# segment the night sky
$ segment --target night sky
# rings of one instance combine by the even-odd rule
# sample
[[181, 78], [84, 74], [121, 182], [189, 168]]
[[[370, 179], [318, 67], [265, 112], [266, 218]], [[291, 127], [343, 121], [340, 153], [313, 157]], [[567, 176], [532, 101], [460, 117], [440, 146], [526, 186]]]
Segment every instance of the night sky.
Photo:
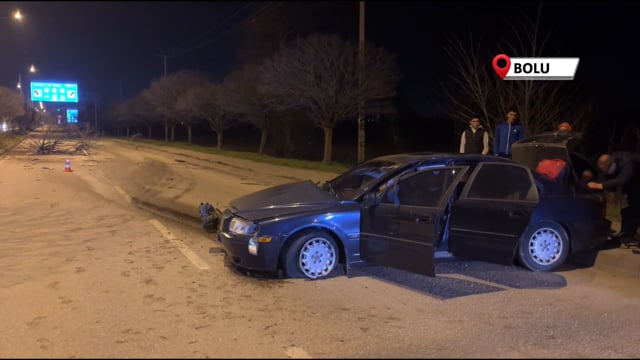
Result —
[[[74, 81], [78, 83], [81, 100], [98, 93], [103, 104], [136, 95], [164, 72], [164, 55], [172, 55], [166, 58], [168, 73], [183, 69], [197, 69], [207, 72], [213, 80], [219, 81], [237, 66], [243, 49], [252, 48], [245, 35], [246, 21], [252, 16], [258, 21], [293, 24], [294, 34], [307, 34], [313, 32], [340, 33], [354, 40], [358, 37], [358, 2], [161, 2], [0, 2], [0, 43], [3, 49], [0, 58], [0, 85], [14, 88], [20, 72], [25, 75], [31, 62], [39, 69], [37, 80]], [[489, 45], [511, 35], [511, 27], [526, 16], [533, 19], [541, 7], [541, 32], [550, 36], [545, 48], [545, 56], [581, 57], [576, 79], [595, 100], [597, 111], [594, 115], [602, 125], [613, 119], [635, 121], [640, 76], [636, 67], [640, 62], [638, 49], [640, 6], [629, 2], [549, 2], [496, 3], [488, 2], [399, 2], [366, 1], [366, 39], [395, 54], [404, 76], [402, 83], [409, 102], [419, 115], [434, 117], [441, 116], [437, 105], [440, 82], [447, 77], [451, 62], [442, 48], [451, 37], [466, 37], [470, 33]], [[15, 23], [7, 17], [18, 7], [26, 17], [23, 23]]]

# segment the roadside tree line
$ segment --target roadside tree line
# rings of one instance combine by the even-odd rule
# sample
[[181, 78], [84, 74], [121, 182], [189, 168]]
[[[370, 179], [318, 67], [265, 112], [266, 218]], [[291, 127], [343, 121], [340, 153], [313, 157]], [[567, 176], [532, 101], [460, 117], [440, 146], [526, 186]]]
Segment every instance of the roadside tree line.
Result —
[[324, 132], [323, 162], [328, 163], [332, 161], [333, 130], [339, 123], [357, 117], [360, 103], [364, 104], [363, 109], [366, 115], [378, 115], [385, 111], [391, 111], [389, 107], [379, 106], [390, 102], [395, 95], [400, 72], [393, 55], [372, 44], [367, 44], [362, 69], [358, 63], [358, 47], [354, 43], [336, 35], [313, 34], [307, 37], [299, 37], [281, 47], [276, 53], [257, 64], [246, 63], [230, 73], [219, 83], [209, 80], [206, 74], [195, 70], [181, 70], [153, 80], [149, 87], [133, 98], [114, 105], [108, 112], [107, 118], [127, 133], [145, 128], [149, 138], [155, 126], [164, 126], [164, 141], [175, 141], [176, 126], [183, 126], [187, 128], [188, 142], [192, 141], [192, 129], [195, 124], [205, 121], [216, 135], [216, 147], [222, 149], [225, 130], [240, 123], [249, 123], [261, 131], [258, 153], [262, 155], [278, 119], [285, 119], [292, 116], [302, 116]]

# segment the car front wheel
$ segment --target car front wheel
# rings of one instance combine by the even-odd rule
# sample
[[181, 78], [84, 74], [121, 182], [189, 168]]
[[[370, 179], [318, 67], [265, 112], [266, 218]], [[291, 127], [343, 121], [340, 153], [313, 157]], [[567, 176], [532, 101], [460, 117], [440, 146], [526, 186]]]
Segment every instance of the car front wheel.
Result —
[[566, 231], [557, 223], [549, 221], [541, 221], [528, 229], [519, 242], [519, 258], [524, 266], [530, 270], [540, 272], [544, 272], [553, 271], [563, 264], [567, 257], [569, 252], [569, 240]]
[[314, 231], [301, 235], [296, 238], [288, 249], [285, 255], [284, 268], [286, 276], [290, 278], [303, 278], [316, 279], [326, 277], [334, 270], [337, 264], [339, 256], [339, 252], [336, 243], [330, 234], [323, 231]]

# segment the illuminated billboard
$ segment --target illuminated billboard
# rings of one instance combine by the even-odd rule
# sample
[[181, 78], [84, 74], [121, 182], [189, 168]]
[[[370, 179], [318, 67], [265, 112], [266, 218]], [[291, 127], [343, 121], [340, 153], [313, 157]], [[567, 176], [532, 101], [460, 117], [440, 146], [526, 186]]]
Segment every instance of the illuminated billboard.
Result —
[[54, 102], [69, 102], [78, 103], [78, 87], [76, 83], [63, 83], [41, 82], [31, 82], [31, 101]]

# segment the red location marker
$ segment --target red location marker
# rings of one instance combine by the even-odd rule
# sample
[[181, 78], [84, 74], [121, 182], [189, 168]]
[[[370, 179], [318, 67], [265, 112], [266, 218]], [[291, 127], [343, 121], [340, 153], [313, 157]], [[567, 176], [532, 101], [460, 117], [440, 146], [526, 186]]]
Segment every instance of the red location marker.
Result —
[[[510, 57], [504, 54], [499, 54], [494, 57], [493, 62], [493, 67], [496, 73], [504, 80], [510, 68], [511, 62]], [[501, 66], [497, 63], [501, 60], [504, 60], [504, 66]]]

